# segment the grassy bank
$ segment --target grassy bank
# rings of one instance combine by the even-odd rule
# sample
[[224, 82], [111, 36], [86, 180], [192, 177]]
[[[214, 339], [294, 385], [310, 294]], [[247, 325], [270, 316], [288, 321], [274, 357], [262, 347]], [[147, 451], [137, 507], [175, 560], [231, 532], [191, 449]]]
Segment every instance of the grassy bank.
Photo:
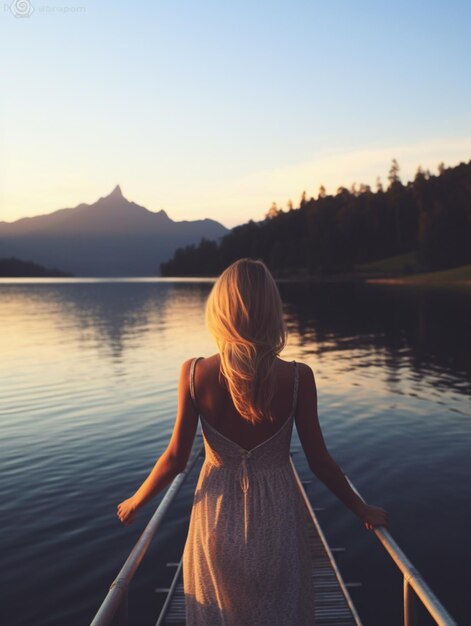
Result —
[[407, 253], [388, 257], [372, 262], [355, 266], [355, 272], [362, 274], [368, 274], [368, 273], [385, 275], [388, 274], [395, 276], [405, 274], [419, 273], [421, 269], [416, 252], [412, 251]]
[[413, 274], [402, 276], [374, 278], [365, 278], [366, 282], [373, 283], [416, 285], [446, 285], [471, 287], [471, 264], [456, 268], [431, 272]]
[[285, 282], [363, 282], [388, 284], [454, 286], [471, 287], [471, 264], [455, 268], [430, 272], [421, 271], [415, 251], [404, 254], [386, 258], [370, 263], [356, 266], [353, 272], [338, 274], [317, 274], [311, 275], [304, 271], [276, 276], [276, 281]]

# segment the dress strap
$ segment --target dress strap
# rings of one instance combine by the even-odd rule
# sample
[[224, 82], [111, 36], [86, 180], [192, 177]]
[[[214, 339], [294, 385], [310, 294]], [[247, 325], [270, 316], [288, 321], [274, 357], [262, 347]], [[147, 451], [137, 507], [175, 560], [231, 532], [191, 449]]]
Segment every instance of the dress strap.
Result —
[[191, 362], [189, 379], [190, 377], [190, 395], [194, 406], [197, 413], [199, 414], [199, 410], [196, 402], [195, 391], [194, 374], [196, 362], [203, 357], [195, 357]]
[[295, 416], [294, 415], [296, 409], [297, 401], [298, 389], [299, 377], [298, 366], [297, 362], [293, 359], [294, 369], [294, 381], [293, 396], [293, 400], [291, 412], [291, 416]]

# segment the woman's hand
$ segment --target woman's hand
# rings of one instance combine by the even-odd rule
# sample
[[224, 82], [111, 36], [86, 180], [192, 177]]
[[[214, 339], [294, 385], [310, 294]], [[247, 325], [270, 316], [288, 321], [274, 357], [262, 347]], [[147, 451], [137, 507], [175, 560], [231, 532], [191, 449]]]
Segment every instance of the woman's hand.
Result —
[[383, 526], [388, 527], [388, 523], [387, 512], [381, 507], [365, 504], [364, 508], [360, 515], [360, 519], [361, 519], [366, 529], [369, 530], [373, 529], [374, 526]]
[[123, 524], [127, 526], [133, 523], [135, 518], [136, 513], [138, 509], [137, 503], [133, 497], [125, 500], [117, 505], [117, 515], [120, 520]]

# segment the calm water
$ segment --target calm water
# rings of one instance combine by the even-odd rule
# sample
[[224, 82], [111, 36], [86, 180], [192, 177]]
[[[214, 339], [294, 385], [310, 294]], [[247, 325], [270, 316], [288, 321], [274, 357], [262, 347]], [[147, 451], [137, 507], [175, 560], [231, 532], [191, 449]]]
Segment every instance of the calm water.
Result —
[[[203, 307], [212, 283], [175, 281], [21, 281], [0, 283], [1, 354], [0, 371], [0, 410], [1, 444], [0, 473], [1, 556], [0, 617], [1, 625], [84, 625], [90, 622], [118, 571], [163, 494], [142, 510], [133, 526], [123, 527], [116, 518], [116, 505], [138, 488], [166, 446], [173, 426], [180, 363], [188, 357], [212, 354], [217, 350], [204, 326]], [[289, 342], [282, 358], [306, 361], [314, 370], [318, 388], [319, 416], [329, 450], [367, 500], [388, 509], [391, 533], [460, 625], [471, 623], [468, 609], [470, 541], [471, 424], [470, 420], [471, 352], [466, 340], [471, 314], [471, 294], [449, 291], [413, 291], [395, 286], [312, 285], [280, 284], [289, 330]], [[392, 626], [401, 623], [402, 579], [377, 539], [309, 472], [294, 429], [293, 440], [294, 460], [303, 479], [313, 479], [308, 492], [314, 505], [327, 509], [317, 515], [331, 546], [347, 547], [335, 556], [346, 581], [363, 583], [350, 591], [365, 626]], [[139, 626], [153, 625], [163, 598], [154, 588], [168, 585], [173, 570], [164, 564], [177, 560], [183, 546], [197, 471], [193, 474], [176, 501], [131, 586], [130, 613]]]

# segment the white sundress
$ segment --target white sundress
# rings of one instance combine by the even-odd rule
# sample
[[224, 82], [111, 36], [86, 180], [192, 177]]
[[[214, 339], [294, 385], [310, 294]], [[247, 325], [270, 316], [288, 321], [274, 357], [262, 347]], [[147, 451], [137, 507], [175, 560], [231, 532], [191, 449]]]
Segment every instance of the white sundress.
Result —
[[[287, 420], [271, 437], [248, 451], [223, 435], [200, 415], [205, 451], [205, 457], [196, 486], [186, 542], [183, 555], [183, 577], [187, 626], [312, 626], [314, 622], [314, 595], [312, 577], [312, 556], [307, 529], [307, 512], [292, 470], [289, 453], [298, 389], [298, 366], [294, 360], [294, 384], [292, 410]], [[198, 358], [193, 359], [190, 370], [190, 391], [195, 407], [194, 370]]]

